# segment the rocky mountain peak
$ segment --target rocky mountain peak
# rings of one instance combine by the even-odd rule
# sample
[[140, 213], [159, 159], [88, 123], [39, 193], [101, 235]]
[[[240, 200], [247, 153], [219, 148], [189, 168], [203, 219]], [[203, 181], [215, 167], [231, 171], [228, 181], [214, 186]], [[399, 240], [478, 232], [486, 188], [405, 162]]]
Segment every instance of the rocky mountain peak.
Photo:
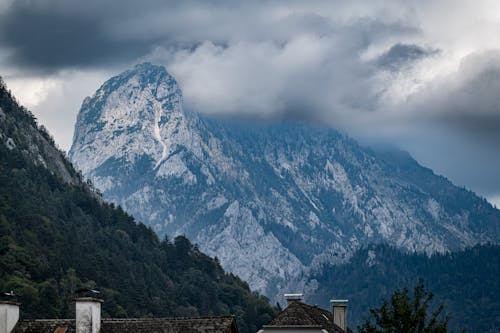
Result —
[[218, 257], [223, 266], [249, 282], [252, 287], [273, 298], [287, 287], [294, 290], [315, 288], [313, 281], [307, 281], [309, 272], [321, 270], [324, 264], [345, 262], [358, 249], [370, 243], [386, 243], [401, 249], [429, 253], [444, 252], [488, 241], [496, 243], [500, 240], [500, 212], [471, 192], [456, 187], [444, 178], [421, 166], [408, 155], [393, 151], [379, 152], [363, 147], [332, 129], [287, 123], [250, 124], [211, 119], [182, 111], [182, 97], [177, 83], [165, 70], [150, 64], [142, 64], [107, 81], [96, 93], [82, 105], [75, 130], [75, 138], [70, 154], [73, 161], [103, 191], [105, 198], [119, 204], [138, 219], [151, 226], [162, 236], [184, 234], [197, 243], [204, 252]]
[[[74, 141], [80, 147], [76, 151], [73, 146], [69, 153], [71, 158], [83, 161], [79, 166], [84, 173], [88, 172], [111, 158], [118, 160], [123, 159], [131, 163], [138, 159], [144, 158], [151, 159], [157, 167], [164, 160], [172, 148], [171, 141], [167, 142], [166, 138], [171, 138], [174, 133], [170, 133], [174, 128], [180, 130], [188, 126], [187, 116], [182, 110], [182, 92], [175, 79], [161, 66], [156, 66], [149, 63], [143, 63], [108, 80], [99, 88], [93, 96], [85, 99], [77, 119]], [[95, 155], [95, 148], [99, 146], [99, 154]]]

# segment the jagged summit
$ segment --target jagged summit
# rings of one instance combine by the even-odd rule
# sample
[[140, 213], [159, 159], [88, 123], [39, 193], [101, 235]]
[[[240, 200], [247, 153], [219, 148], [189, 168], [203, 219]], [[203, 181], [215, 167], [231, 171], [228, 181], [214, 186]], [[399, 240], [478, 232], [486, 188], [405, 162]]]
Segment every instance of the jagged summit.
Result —
[[[85, 174], [112, 157], [116, 159], [124, 158], [125, 160], [132, 161], [144, 154], [155, 161], [158, 166], [168, 153], [169, 145], [163, 138], [172, 136], [164, 125], [175, 121], [181, 127], [186, 121], [181, 105], [182, 93], [175, 79], [161, 66], [156, 66], [149, 63], [143, 63], [105, 82], [92, 97], [86, 98], [78, 115], [73, 146], [69, 153], [70, 158], [86, 161], [78, 165]], [[96, 146], [100, 147], [98, 156], [94, 156]], [[77, 152], [74, 148], [76, 142], [80, 148]], [[122, 148], [116, 150], [116, 143]]]
[[148, 62], [145, 62], [138, 64], [135, 65], [133, 71], [146, 71], [163, 72], [167, 72], [165, 67], [163, 66], [157, 65], [151, 64], [153, 63], [146, 61]]
[[143, 64], [109, 80], [82, 106], [75, 129], [75, 138], [70, 154], [73, 161], [103, 191], [106, 198], [120, 205], [140, 220], [154, 227], [160, 235], [184, 234], [198, 243], [201, 249], [219, 258], [224, 267], [248, 281], [252, 287], [273, 297], [288, 285], [315, 288], [307, 279], [309, 272], [321, 269], [323, 263], [345, 262], [356, 249], [370, 243], [386, 243], [407, 250], [432, 253], [458, 249], [481, 242], [499, 242], [500, 212], [470, 192], [456, 187], [444, 178], [421, 166], [409, 156], [402, 158], [400, 153], [380, 153], [365, 148], [334, 130], [298, 124], [252, 124], [220, 121], [183, 112], [181, 92], [176, 82], [166, 71], [149, 64]]
[[[141, 86], [154, 85], [161, 85], [164, 81], [168, 86], [175, 87], [175, 93], [181, 95], [182, 97], [182, 93], [174, 77], [169, 74], [164, 66], [154, 65], [149, 62], [145, 62], [140, 64], [135, 65], [133, 69], [126, 71], [122, 74], [117, 77], [128, 80], [131, 78], [135, 78]], [[161, 98], [167, 97], [160, 94], [157, 98]]]
[[[170, 81], [174, 84], [177, 84], [174, 78], [169, 74], [164, 66], [155, 65], [150, 62], [146, 62], [135, 65], [133, 69], [127, 70], [115, 77], [114, 78], [125, 78], [136, 77], [140, 78], [142, 84], [150, 83], [155, 84], [160, 82], [166, 79]], [[108, 80], [107, 82], [113, 81], [113, 77], [112, 79]]]

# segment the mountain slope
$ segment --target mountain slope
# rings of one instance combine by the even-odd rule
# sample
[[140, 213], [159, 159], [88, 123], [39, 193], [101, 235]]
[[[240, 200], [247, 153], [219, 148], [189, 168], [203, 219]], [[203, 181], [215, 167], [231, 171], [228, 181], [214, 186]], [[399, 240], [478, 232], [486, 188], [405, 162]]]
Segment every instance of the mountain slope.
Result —
[[340, 265], [327, 265], [311, 278], [317, 281], [319, 288], [312, 294], [306, 296], [308, 302], [328, 307], [331, 296], [349, 299], [349, 321], [352, 328], [362, 323], [362, 319], [370, 316], [368, 309], [379, 307], [383, 299], [389, 299], [394, 289], [406, 287], [410, 289], [418, 283], [419, 278], [423, 279], [427, 289], [434, 294], [434, 304], [443, 304], [447, 314], [451, 316], [450, 328], [459, 333], [463, 327], [467, 327], [469, 332], [497, 332], [500, 325], [500, 302], [500, 287], [498, 279], [500, 275], [500, 246], [484, 245], [449, 254], [436, 254], [430, 257], [424, 255], [406, 253], [386, 245], [379, 245], [364, 248], [356, 252], [347, 263]]
[[53, 139], [43, 125], [38, 126], [34, 117], [28, 110], [23, 107], [18, 105], [14, 98], [10, 93], [0, 77], [0, 145], [4, 148], [6, 152], [12, 151], [20, 153], [23, 157], [29, 159], [36, 165], [44, 166], [51, 174], [57, 174], [64, 181], [73, 184], [78, 183], [81, 177], [66, 158], [63, 153], [56, 148]]
[[73, 292], [81, 286], [99, 286], [105, 300], [103, 311], [105, 316], [123, 317], [150, 316], [181, 316], [235, 314], [241, 332], [254, 332], [274, 316], [275, 310], [270, 307], [267, 299], [251, 292], [247, 284], [234, 275], [225, 273], [218, 262], [202, 253], [184, 237], [161, 241], [151, 229], [137, 222], [122, 210], [102, 201], [81, 179], [61, 152], [54, 147], [46, 131], [39, 129], [33, 116], [17, 104], [0, 79], [0, 290], [14, 290], [22, 303], [22, 316], [40, 318], [71, 317]]
[[109, 80], [83, 103], [76, 125], [73, 145], [70, 151], [71, 160], [103, 191], [104, 197], [118, 204], [141, 221], [146, 221], [160, 234], [184, 234], [197, 243], [203, 251], [218, 257], [225, 268], [243, 277], [253, 287], [275, 298], [284, 289], [304, 284], [304, 275], [325, 263], [342, 262], [362, 245], [372, 243], [387, 243], [406, 250], [433, 253], [459, 249], [483, 242], [499, 242], [500, 212], [471, 192], [456, 187], [444, 178], [421, 166], [406, 153], [397, 151], [375, 151], [360, 146], [353, 140], [330, 129], [291, 123], [244, 123], [205, 118], [182, 109], [182, 94], [175, 80], [164, 68], [146, 62]]

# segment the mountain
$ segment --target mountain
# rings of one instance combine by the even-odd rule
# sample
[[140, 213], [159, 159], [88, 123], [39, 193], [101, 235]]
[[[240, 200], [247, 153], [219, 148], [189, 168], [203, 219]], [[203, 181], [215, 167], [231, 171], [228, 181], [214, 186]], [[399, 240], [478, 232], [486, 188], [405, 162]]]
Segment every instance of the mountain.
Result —
[[47, 130], [43, 125], [38, 126], [35, 118], [31, 112], [23, 107], [19, 106], [14, 98], [0, 77], [0, 146], [5, 149], [6, 156], [8, 152], [21, 153], [22, 157], [28, 159], [35, 165], [42, 166], [53, 175], [58, 175], [65, 183], [74, 184], [80, 182], [81, 177], [64, 155], [55, 145], [54, 140]]
[[445, 313], [451, 317], [449, 327], [459, 333], [464, 326], [468, 332], [497, 332], [500, 325], [500, 287], [498, 279], [500, 275], [500, 245], [480, 245], [453, 253], [435, 254], [430, 257], [415, 253], [406, 253], [387, 245], [366, 246], [355, 252], [348, 262], [340, 265], [325, 265], [319, 274], [314, 274], [311, 278], [317, 281], [319, 288], [307, 297], [308, 302], [330, 308], [329, 300], [332, 290], [342, 291], [336, 296], [349, 299], [348, 312], [349, 326], [355, 327], [363, 322], [362, 319], [369, 316], [368, 309], [380, 307], [383, 299], [390, 299], [394, 288], [407, 288], [412, 290], [421, 277], [427, 289], [434, 294], [434, 305], [444, 304]]
[[231, 314], [236, 316], [240, 331], [247, 333], [255, 332], [275, 316], [276, 310], [269, 305], [268, 299], [251, 291], [247, 284], [232, 274], [225, 273], [218, 261], [205, 255], [185, 237], [160, 241], [152, 229], [138, 223], [121, 209], [102, 200], [83, 179], [61, 152], [55, 146], [49, 134], [42, 126], [38, 126], [32, 114], [18, 104], [0, 79], [0, 291], [14, 291], [22, 303], [22, 316], [26, 318], [74, 318], [72, 302], [75, 290], [83, 286], [100, 288], [104, 300], [103, 315], [117, 317], [224, 315]]
[[145, 63], [108, 80], [92, 96], [85, 99], [78, 115], [70, 158], [107, 198], [153, 228], [160, 236], [184, 234], [198, 244], [203, 251], [219, 259], [223, 267], [247, 280], [251, 286], [271, 297], [278, 297], [282, 291], [301, 288], [312, 291], [317, 287], [306, 278], [324, 264], [345, 262], [355, 251], [366, 244], [383, 243], [402, 249], [430, 254], [456, 250], [479, 243], [489, 242], [498, 243], [500, 239], [500, 212], [474, 193], [455, 186], [445, 178], [420, 165], [406, 153], [398, 150], [375, 150], [361, 146], [352, 139], [329, 128], [288, 122], [272, 123], [257, 123], [207, 118], [182, 107], [182, 93], [176, 80], [162, 67]]

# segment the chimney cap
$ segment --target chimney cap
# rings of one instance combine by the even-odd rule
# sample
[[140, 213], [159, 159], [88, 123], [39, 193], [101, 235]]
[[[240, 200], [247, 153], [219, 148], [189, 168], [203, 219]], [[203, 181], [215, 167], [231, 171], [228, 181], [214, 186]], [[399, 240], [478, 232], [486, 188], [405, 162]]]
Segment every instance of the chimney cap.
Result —
[[104, 303], [104, 300], [102, 299], [91, 297], [76, 297], [78, 298], [74, 298], [73, 301], [78, 302], [91, 302]]
[[332, 299], [331, 298], [330, 303], [347, 303], [350, 301], [346, 299]]
[[285, 298], [300, 298], [304, 296], [304, 294], [300, 293], [286, 293], [288, 294], [284, 294]]

